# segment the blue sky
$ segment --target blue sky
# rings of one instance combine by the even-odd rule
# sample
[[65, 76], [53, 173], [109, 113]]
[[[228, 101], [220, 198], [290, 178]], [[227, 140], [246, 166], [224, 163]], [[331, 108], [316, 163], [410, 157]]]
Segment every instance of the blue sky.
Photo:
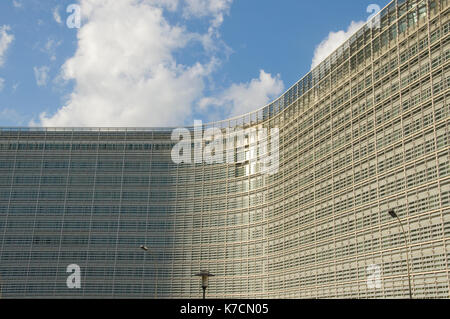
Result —
[[[383, 8], [389, 1], [342, 0], [338, 1], [324, 0], [307, 1], [299, 0], [124, 0], [45, 0], [0, 0], [0, 126], [162, 126], [190, 125], [195, 118], [210, 121], [242, 114], [257, 109], [278, 96], [309, 71], [315, 54], [317, 59], [327, 54], [366, 21], [370, 14], [366, 9], [371, 3]], [[66, 22], [75, 16], [65, 11], [70, 4], [79, 4], [82, 18], [80, 28], [69, 28]], [[319, 52], [315, 49], [321, 44]]]

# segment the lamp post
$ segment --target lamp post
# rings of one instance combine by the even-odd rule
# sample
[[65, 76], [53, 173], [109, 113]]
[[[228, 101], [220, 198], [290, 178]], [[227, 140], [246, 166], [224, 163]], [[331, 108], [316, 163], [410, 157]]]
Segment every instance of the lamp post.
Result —
[[410, 275], [409, 256], [408, 247], [408, 243], [405, 231], [402, 223], [400, 219], [393, 209], [392, 209], [388, 212], [391, 217], [397, 219], [401, 227], [403, 234], [405, 242], [406, 247], [406, 251], [407, 271], [408, 275], [409, 293], [409, 298], [412, 299], [412, 295], [411, 284]]
[[202, 271], [194, 276], [196, 276], [201, 277], [202, 283], [203, 295], [203, 299], [206, 299], [206, 289], [208, 288], [209, 282], [209, 277], [211, 277], [215, 276], [208, 271], [206, 270], [200, 270]]

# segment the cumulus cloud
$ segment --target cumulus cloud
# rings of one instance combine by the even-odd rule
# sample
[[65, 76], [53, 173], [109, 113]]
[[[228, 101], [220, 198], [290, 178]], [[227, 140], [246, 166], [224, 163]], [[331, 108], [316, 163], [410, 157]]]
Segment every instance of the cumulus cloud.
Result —
[[176, 11], [179, 6], [179, 0], [148, 0], [150, 4], [154, 5], [159, 7], [168, 9], [170, 11]]
[[0, 91], [1, 93], [4, 87], [4, 83], [6, 81], [2, 78], [0, 78]]
[[326, 39], [325, 39], [316, 47], [314, 55], [312, 62], [311, 69], [312, 69], [318, 65], [323, 61], [341, 45], [348, 39], [366, 23], [363, 21], [357, 21], [359, 22], [352, 21], [346, 31], [342, 30], [335, 32], [330, 32]]
[[207, 97], [202, 99], [199, 106], [204, 109], [211, 106], [220, 107], [225, 107], [229, 112], [231, 116], [238, 116], [253, 111], [266, 105], [274, 98], [280, 95], [284, 89], [284, 85], [279, 74], [275, 76], [265, 72], [264, 70], [260, 70], [259, 78], [254, 79], [247, 83], [234, 84], [217, 97]]
[[[75, 88], [66, 104], [53, 115], [41, 114], [40, 121], [43, 126], [156, 126], [181, 124], [191, 113], [193, 103], [202, 96], [205, 85], [204, 80], [215, 68], [218, 62], [214, 57], [203, 63], [198, 62], [191, 65], [178, 64], [173, 54], [193, 41], [198, 41], [198, 36], [187, 31], [185, 27], [170, 25], [163, 15], [162, 0], [135, 1], [131, 0], [80, 0], [83, 23], [78, 33], [78, 47], [74, 56], [65, 62], [62, 68], [61, 79], [74, 82]], [[165, 4], [172, 8], [178, 3], [172, 1]]]
[[13, 41], [14, 37], [11, 33], [7, 33], [10, 31], [10, 27], [6, 25], [2, 25], [4, 26], [0, 26], [0, 67], [2, 67], [5, 61], [5, 58], [6, 52]]
[[39, 68], [37, 67], [33, 67], [36, 81], [36, 84], [39, 86], [46, 86], [48, 81], [49, 75], [49, 71], [50, 71], [49, 67], [45, 66], [43, 66]]
[[[75, 54], [63, 64], [59, 78], [63, 81], [74, 83], [74, 89], [65, 104], [53, 114], [41, 113], [38, 124], [33, 121], [29, 125], [39, 125], [47, 127], [75, 126], [108, 127], [142, 127], [183, 125], [192, 120], [194, 110], [209, 111], [221, 107], [229, 114], [242, 114], [260, 107], [266, 104], [283, 90], [283, 84], [279, 75], [273, 76], [263, 71], [260, 72], [259, 77], [247, 83], [235, 84], [215, 96], [205, 97], [206, 84], [222, 62], [215, 55], [218, 47], [224, 48], [219, 38], [218, 28], [229, 10], [232, 0], [140, 0], [80, 0], [83, 24], [78, 31], [78, 45]], [[192, 33], [182, 24], [171, 25], [164, 15], [164, 10], [176, 10], [187, 19], [204, 18], [209, 22], [209, 28], [204, 34]], [[188, 65], [180, 64], [175, 57], [193, 43], [200, 43], [205, 51], [206, 58]]]
[[222, 24], [224, 19], [224, 15], [228, 14], [231, 5], [233, 0], [186, 0], [186, 5], [184, 9], [184, 14], [186, 17], [193, 16], [199, 17], [210, 16], [212, 17], [211, 24], [211, 28], [218, 28]]

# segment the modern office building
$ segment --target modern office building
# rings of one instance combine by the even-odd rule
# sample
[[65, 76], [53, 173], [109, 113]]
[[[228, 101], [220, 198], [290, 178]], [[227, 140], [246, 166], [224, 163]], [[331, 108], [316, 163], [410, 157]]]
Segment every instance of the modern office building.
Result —
[[[250, 136], [239, 146], [235, 140], [231, 147], [238, 150], [236, 163], [210, 164], [175, 164], [170, 155], [176, 142], [171, 140], [172, 129], [72, 129], [0, 128], [0, 285], [3, 298], [62, 297], [89, 298], [143, 297], [150, 298], [201, 298], [200, 280], [193, 275], [204, 269], [213, 273], [207, 293], [210, 298], [405, 298], [409, 296], [408, 277], [411, 281], [413, 296], [417, 298], [450, 298], [449, 262], [450, 242], [450, 25], [448, 0], [397, 0], [391, 2], [372, 23], [363, 27], [322, 63], [271, 104], [251, 114], [203, 126], [219, 128], [225, 133], [227, 128], [279, 128], [279, 168], [274, 174], [267, 174], [247, 156], [254, 142]], [[76, 264], [80, 267], [80, 288], [69, 288], [67, 266]], [[405, 230], [389, 213], [392, 208], [398, 216]], [[138, 248], [147, 245], [148, 252]]]

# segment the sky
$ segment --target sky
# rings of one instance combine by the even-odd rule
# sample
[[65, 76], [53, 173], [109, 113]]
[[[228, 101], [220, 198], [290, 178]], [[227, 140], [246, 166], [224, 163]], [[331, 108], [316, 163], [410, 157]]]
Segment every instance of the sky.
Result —
[[389, 0], [313, 0], [60, 0], [0, 0], [0, 127], [156, 127], [192, 125], [195, 119], [210, 122], [244, 114], [259, 109], [274, 100], [305, 75], [363, 25], [374, 12], [374, 5], [383, 8]]

